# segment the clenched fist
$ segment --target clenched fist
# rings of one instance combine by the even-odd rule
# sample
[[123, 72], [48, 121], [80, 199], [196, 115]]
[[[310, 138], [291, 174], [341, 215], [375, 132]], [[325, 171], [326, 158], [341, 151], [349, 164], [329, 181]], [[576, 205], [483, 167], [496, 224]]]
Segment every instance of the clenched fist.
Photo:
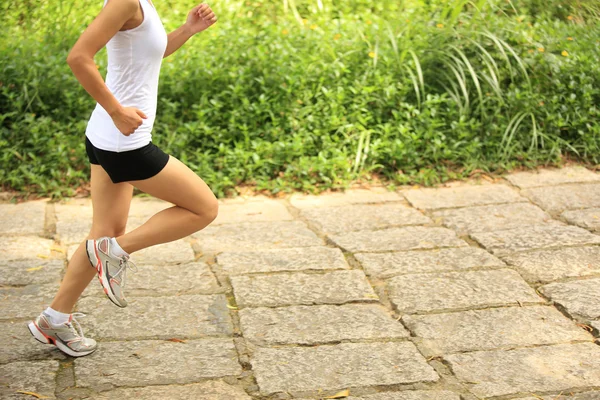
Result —
[[201, 3], [193, 8], [188, 14], [187, 19], [185, 24], [189, 31], [195, 34], [200, 32], [206, 29], [212, 25], [218, 20], [214, 13], [211, 9], [209, 5], [205, 3]]
[[142, 125], [144, 119], [148, 118], [142, 111], [137, 108], [133, 107], [123, 107], [114, 112], [111, 116], [115, 125], [123, 135], [127, 136], [131, 135], [138, 127]]

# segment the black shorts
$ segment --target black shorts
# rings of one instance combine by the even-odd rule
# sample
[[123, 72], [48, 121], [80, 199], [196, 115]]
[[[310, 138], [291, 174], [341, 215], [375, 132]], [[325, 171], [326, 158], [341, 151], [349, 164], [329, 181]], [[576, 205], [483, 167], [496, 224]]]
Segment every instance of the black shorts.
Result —
[[94, 147], [86, 136], [86, 151], [91, 164], [101, 165], [108, 174], [113, 183], [148, 179], [159, 173], [165, 166], [169, 159], [169, 155], [164, 152], [151, 142], [143, 147], [132, 150], [120, 152], [107, 151]]

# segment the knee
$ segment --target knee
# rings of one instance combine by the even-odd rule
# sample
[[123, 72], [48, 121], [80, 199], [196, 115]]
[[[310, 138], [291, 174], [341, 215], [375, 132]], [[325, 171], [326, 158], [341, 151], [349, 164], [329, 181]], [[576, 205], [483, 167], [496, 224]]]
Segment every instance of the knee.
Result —
[[202, 208], [198, 209], [194, 212], [197, 217], [200, 227], [200, 229], [210, 224], [217, 218], [218, 214], [219, 206], [218, 202], [216, 198], [215, 198], [208, 202], [203, 202]]

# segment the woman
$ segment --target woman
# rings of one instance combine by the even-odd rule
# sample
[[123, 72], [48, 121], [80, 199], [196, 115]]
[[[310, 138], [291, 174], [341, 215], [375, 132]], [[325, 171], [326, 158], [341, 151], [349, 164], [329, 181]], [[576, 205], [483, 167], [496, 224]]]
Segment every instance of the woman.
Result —
[[[76, 42], [67, 58], [67, 62], [80, 83], [97, 102], [86, 129], [86, 149], [91, 165], [91, 193], [93, 208], [93, 223], [88, 237], [78, 248], [69, 262], [66, 274], [51, 305], [27, 326], [38, 341], [55, 345], [66, 354], [77, 357], [92, 353], [98, 347], [93, 339], [85, 338], [74, 316], [84, 316], [80, 313], [70, 314], [77, 300], [94, 276], [98, 276], [108, 298], [121, 308], [127, 305], [123, 292], [126, 270], [133, 265], [129, 259], [131, 253], [150, 246], [183, 238], [207, 226], [217, 217], [218, 201], [204, 181], [177, 159], [166, 154], [151, 142], [151, 133], [156, 113], [158, 80], [162, 59], [174, 53], [193, 35], [206, 29], [216, 22], [215, 15], [207, 4], [200, 4], [190, 11], [184, 24], [167, 35], [157, 12], [150, 0], [105, 0], [104, 8]], [[137, 229], [125, 234], [125, 229], [134, 187], [176, 205], [158, 213]], [[108, 70], [105, 84], [95, 65], [94, 56], [106, 44], [108, 52]]]

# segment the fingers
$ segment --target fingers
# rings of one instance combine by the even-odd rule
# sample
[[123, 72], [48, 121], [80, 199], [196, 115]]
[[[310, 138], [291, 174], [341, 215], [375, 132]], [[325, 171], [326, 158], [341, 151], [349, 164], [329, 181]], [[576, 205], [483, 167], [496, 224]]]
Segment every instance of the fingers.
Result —
[[[138, 109], [135, 109], [136, 113], [141, 117], [145, 119], [147, 119], [147, 118], [146, 114], [142, 111]], [[140, 123], [142, 122], [141, 120]]]
[[197, 8], [197, 13], [199, 17], [205, 20], [210, 21], [214, 23], [217, 19], [214, 13], [208, 4], [204, 3], [201, 3]]

